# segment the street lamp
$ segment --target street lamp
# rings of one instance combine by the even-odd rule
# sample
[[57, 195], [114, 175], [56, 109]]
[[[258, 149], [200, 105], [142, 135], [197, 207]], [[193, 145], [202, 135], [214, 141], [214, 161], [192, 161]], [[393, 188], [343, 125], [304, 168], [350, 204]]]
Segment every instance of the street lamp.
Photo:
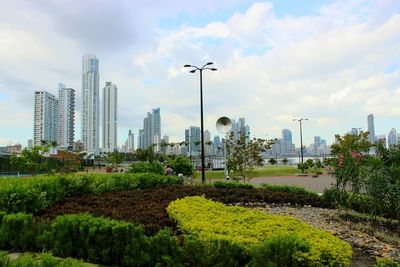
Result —
[[293, 121], [299, 121], [300, 125], [300, 134], [301, 150], [300, 148], [301, 154], [301, 160], [302, 174], [304, 174], [304, 168], [303, 155], [303, 151], [302, 134], [302, 121], [304, 120], [308, 120], [307, 118], [303, 119], [305, 118], [302, 118], [298, 119], [293, 119]]
[[208, 70], [215, 71], [218, 69], [209, 67], [207, 67], [213, 64], [213, 62], [208, 62], [200, 68], [196, 66], [192, 65], [184, 65], [185, 68], [192, 68], [189, 72], [194, 73], [198, 70], [200, 73], [200, 104], [201, 112], [200, 110], [201, 120], [201, 158], [202, 164], [201, 168], [202, 174], [202, 183], [205, 183], [205, 166], [204, 145], [204, 133], [203, 112], [203, 99], [202, 78], [202, 74], [203, 70]]

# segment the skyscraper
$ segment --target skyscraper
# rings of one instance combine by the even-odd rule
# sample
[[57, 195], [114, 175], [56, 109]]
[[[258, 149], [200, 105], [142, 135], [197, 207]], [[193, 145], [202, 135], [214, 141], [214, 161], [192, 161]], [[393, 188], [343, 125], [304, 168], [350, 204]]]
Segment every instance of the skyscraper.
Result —
[[127, 142], [128, 140], [127, 147], [127, 152], [134, 152], [134, 135], [132, 131], [130, 130], [129, 130], [128, 134], [128, 138]]
[[190, 127], [189, 128], [189, 155], [191, 156], [200, 155], [201, 147], [200, 149], [201, 136], [200, 138], [201, 132], [200, 127], [192, 126]]
[[289, 154], [293, 152], [292, 149], [292, 132], [288, 129], [283, 129], [282, 132], [282, 144], [281, 142], [282, 147], [281, 152], [285, 155]]
[[41, 145], [41, 140], [50, 141], [56, 141], [57, 139], [56, 129], [57, 123], [57, 118], [58, 102], [55, 96], [45, 91], [35, 91], [34, 116], [34, 145]]
[[368, 126], [368, 130], [369, 134], [368, 135], [368, 139], [370, 143], [374, 144], [376, 139], [375, 137], [374, 120], [374, 116], [373, 114], [369, 114], [367, 118]]
[[113, 152], [117, 150], [117, 115], [118, 93], [117, 86], [110, 82], [106, 82], [106, 86], [103, 88], [102, 115], [102, 147], [104, 152]]
[[140, 149], [144, 149], [145, 148], [144, 145], [144, 131], [143, 129], [139, 129], [138, 134], [138, 143], [137, 147]]
[[396, 129], [394, 128], [392, 128], [389, 133], [388, 136], [388, 140], [387, 138], [388, 145], [389, 147], [395, 145], [397, 145], [398, 141], [397, 132], [396, 134]]
[[[159, 152], [160, 151], [161, 135], [161, 123], [160, 108], [152, 109], [152, 113], [148, 112], [146, 118], [144, 118], [143, 123], [143, 138], [142, 149], [145, 149], [153, 145], [155, 145], [155, 150]], [[139, 134], [140, 136], [140, 132], [139, 130]]]
[[82, 114], [81, 129], [82, 141], [84, 145], [84, 149], [89, 152], [93, 152], [97, 154], [99, 151], [99, 105], [99, 64], [98, 60], [95, 55], [84, 55], [82, 63]]
[[58, 89], [58, 104], [57, 127], [57, 141], [58, 145], [62, 148], [69, 149], [73, 149], [74, 142], [75, 126], [75, 90], [71, 88], [65, 88], [65, 85], [60, 83]]

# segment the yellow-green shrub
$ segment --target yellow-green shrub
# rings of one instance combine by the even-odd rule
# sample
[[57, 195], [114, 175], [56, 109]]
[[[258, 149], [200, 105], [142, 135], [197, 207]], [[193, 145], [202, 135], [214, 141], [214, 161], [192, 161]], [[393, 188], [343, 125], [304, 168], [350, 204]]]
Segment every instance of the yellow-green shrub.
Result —
[[274, 216], [260, 211], [234, 206], [229, 206], [197, 196], [198, 197], [188, 197], [171, 202], [167, 209], [169, 214], [178, 224], [182, 231], [192, 234], [198, 235], [200, 239], [207, 240], [213, 239], [222, 240], [227, 240], [243, 247], [250, 253], [265, 240], [272, 239], [284, 234], [294, 234], [310, 244], [311, 248], [308, 252], [302, 252], [297, 254], [296, 261], [308, 266], [349, 266], [351, 262], [352, 251], [350, 245], [324, 230], [320, 230], [302, 222], [295, 218], [287, 216]]

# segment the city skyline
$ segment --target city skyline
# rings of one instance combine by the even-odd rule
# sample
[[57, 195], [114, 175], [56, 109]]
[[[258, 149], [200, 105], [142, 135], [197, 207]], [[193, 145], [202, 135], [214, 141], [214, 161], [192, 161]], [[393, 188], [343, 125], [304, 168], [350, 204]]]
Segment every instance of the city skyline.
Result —
[[[100, 61], [99, 84], [111, 81], [117, 84], [120, 102], [118, 108], [118, 140], [125, 141], [129, 128], [136, 134], [141, 127], [143, 115], [154, 107], [163, 109], [163, 133], [169, 136], [170, 141], [183, 141], [182, 131], [189, 125], [200, 126], [198, 76], [188, 74], [183, 64], [200, 65], [212, 60], [219, 71], [203, 74], [205, 127], [214, 137], [216, 120], [223, 115], [232, 118], [245, 117], [253, 136], [267, 139], [279, 137], [282, 129], [289, 129], [293, 136], [293, 143], [299, 144], [298, 125], [291, 120], [302, 116], [309, 119], [304, 125], [303, 140], [305, 144], [313, 143], [314, 136], [321, 136], [331, 145], [335, 134], [344, 134], [354, 127], [367, 130], [366, 116], [374, 113], [375, 135], [387, 135], [391, 128], [400, 128], [398, 103], [400, 99], [400, 56], [397, 52], [400, 42], [397, 37], [400, 30], [400, 5], [395, 0], [373, 1], [309, 1], [301, 4], [295, 1], [205, 1], [188, 5], [178, 0], [166, 3], [126, 1], [111, 2], [100, 0], [95, 8], [89, 1], [72, 1], [67, 4], [53, 0], [43, 4], [23, 0], [4, 3], [0, 12], [0, 58], [0, 112], [8, 115], [0, 117], [0, 145], [21, 143], [25, 147], [28, 139], [32, 139], [34, 91], [46, 91], [57, 96], [57, 86], [61, 81], [76, 90], [75, 139], [81, 139], [82, 103], [82, 55], [94, 53]], [[103, 19], [106, 15], [117, 18], [111, 22]]]

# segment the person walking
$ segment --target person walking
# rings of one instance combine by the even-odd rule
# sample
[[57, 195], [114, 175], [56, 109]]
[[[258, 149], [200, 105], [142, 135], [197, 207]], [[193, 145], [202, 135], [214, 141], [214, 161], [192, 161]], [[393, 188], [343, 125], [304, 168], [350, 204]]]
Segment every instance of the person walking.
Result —
[[165, 175], [170, 176], [174, 175], [173, 174], [173, 170], [170, 165], [167, 165], [165, 172]]

